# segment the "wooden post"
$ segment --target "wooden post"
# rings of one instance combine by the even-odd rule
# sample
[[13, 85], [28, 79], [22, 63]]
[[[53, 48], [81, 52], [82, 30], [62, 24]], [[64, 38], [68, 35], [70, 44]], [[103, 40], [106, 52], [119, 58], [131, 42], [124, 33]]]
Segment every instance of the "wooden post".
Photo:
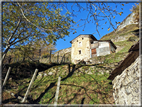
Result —
[[58, 80], [56, 92], [55, 99], [54, 106], [57, 106], [57, 104], [59, 92], [60, 85], [61, 77], [59, 75]]
[[50, 50], [50, 63], [51, 61], [51, 56], [52, 50]]
[[58, 51], [57, 58], [57, 63], [59, 63], [59, 53]]
[[65, 62], [65, 53], [64, 55], [64, 64]]
[[5, 86], [10, 73], [11, 69], [11, 67], [9, 67], [8, 71], [5, 78], [3, 83], [3, 87], [2, 88]]
[[30, 83], [27, 90], [25, 95], [22, 101], [23, 104], [27, 98], [29, 91], [30, 93], [30, 87], [31, 89], [32, 83], [33, 83], [35, 78], [38, 71], [38, 69], [36, 69]]

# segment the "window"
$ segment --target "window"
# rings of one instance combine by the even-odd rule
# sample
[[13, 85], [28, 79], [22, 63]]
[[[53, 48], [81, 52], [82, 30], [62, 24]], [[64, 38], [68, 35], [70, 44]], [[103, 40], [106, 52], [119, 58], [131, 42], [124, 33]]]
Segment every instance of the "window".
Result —
[[80, 48], [82, 46], [82, 42], [79, 42], [78, 45]]
[[91, 41], [91, 44], [93, 44], [93, 41]]
[[77, 41], [78, 43], [78, 40]]
[[82, 40], [84, 39], [83, 37]]
[[79, 50], [79, 54], [81, 54], [81, 50]]

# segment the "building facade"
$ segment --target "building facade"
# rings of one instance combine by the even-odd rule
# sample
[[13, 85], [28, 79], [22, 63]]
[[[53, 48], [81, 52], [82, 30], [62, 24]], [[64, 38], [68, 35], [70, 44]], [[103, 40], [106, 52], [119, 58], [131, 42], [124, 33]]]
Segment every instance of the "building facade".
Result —
[[85, 35], [83, 34], [76, 37], [76, 38], [69, 42], [72, 44], [71, 51], [71, 59], [72, 63], [76, 64], [81, 61], [84, 60], [82, 61], [87, 61], [91, 58], [97, 56], [102, 56], [115, 52], [116, 48], [116, 47], [111, 40], [98, 40], [91, 34], [87, 34]]

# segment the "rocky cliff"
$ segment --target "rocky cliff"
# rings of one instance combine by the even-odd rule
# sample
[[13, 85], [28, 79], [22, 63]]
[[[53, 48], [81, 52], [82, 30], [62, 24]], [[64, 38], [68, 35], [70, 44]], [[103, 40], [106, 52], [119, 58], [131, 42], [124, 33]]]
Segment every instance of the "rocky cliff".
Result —
[[117, 32], [118, 31], [123, 28], [127, 26], [127, 25], [134, 24], [138, 24], [138, 22], [135, 22], [135, 21], [134, 17], [135, 13], [132, 13], [128, 15], [121, 23], [117, 28]]

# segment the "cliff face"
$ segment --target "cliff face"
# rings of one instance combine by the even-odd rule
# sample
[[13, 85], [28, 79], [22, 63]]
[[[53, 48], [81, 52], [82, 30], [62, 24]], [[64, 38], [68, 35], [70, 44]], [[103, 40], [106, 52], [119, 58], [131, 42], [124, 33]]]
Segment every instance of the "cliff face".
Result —
[[139, 24], [136, 22], [135, 21], [134, 17], [135, 13], [132, 13], [128, 15], [121, 23], [117, 28], [117, 32], [118, 31], [123, 28], [127, 26], [127, 25], [134, 24]]
[[133, 12], [134, 13], [129, 14], [121, 23], [117, 28], [116, 31], [112, 31], [112, 32], [105, 35], [100, 39], [102, 40], [106, 40], [111, 39], [113, 43], [114, 42], [117, 42], [129, 40], [129, 38], [134, 37], [134, 38], [138, 38], [139, 32], [138, 22], [136, 22], [135, 18], [133, 17], [137, 14]]

